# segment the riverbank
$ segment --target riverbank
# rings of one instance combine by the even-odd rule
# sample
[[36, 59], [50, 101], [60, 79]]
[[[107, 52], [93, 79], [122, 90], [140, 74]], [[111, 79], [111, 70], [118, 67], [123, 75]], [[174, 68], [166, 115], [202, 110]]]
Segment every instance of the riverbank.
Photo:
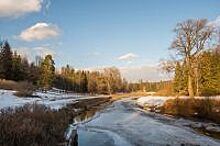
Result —
[[11, 108], [5, 108], [1, 110], [0, 117], [0, 145], [16, 145], [20, 146], [27, 145], [65, 145], [66, 141], [64, 134], [69, 125], [73, 123], [76, 117], [79, 118], [84, 118], [84, 113], [94, 113], [104, 107], [110, 103], [110, 97], [99, 97], [95, 98], [86, 98], [75, 100], [71, 104], [70, 102], [64, 107], [57, 109], [53, 109], [48, 106], [40, 104], [26, 104], [22, 106], [19, 106]]
[[139, 107], [148, 112], [152, 113], [156, 113], [162, 115], [170, 116], [177, 120], [183, 121], [184, 125], [191, 128], [200, 133], [215, 138], [219, 139], [220, 137], [220, 122], [219, 124], [220, 116], [220, 101], [218, 96], [212, 97], [197, 97], [193, 98], [183, 97], [175, 98], [177, 97], [148, 96], [144, 97], [142, 97], [137, 99], [137, 103]]

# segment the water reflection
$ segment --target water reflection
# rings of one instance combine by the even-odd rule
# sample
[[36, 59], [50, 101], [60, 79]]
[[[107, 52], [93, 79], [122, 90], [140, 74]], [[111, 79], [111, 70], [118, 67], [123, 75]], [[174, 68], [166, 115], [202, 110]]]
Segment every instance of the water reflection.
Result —
[[75, 117], [74, 118], [74, 119], [73, 122], [74, 120], [73, 124], [75, 125], [84, 123], [88, 122], [95, 116], [96, 112], [97, 111], [92, 110], [94, 111], [86, 111], [81, 113]]
[[95, 115], [97, 111], [93, 110], [89, 110], [91, 111], [85, 111], [74, 117], [73, 122], [74, 123], [70, 124], [65, 133], [66, 144], [64, 145], [69, 146], [78, 146], [78, 126], [82, 124], [86, 123], [93, 119], [93, 118]]

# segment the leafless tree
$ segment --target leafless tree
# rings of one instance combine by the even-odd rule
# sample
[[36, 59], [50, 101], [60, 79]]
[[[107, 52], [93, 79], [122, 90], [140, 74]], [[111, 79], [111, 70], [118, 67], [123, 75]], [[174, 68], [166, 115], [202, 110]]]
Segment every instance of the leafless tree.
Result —
[[172, 43], [170, 48], [174, 50], [175, 50], [177, 55], [182, 57], [183, 61], [185, 61], [187, 70], [188, 82], [188, 92], [190, 97], [194, 97], [193, 84], [193, 65], [194, 59], [201, 51], [205, 49], [207, 42], [209, 41], [211, 36], [213, 32], [213, 27], [208, 25], [208, 20], [204, 19], [195, 20], [190, 19], [181, 23], [178, 23], [174, 31], [176, 34], [176, 36]]

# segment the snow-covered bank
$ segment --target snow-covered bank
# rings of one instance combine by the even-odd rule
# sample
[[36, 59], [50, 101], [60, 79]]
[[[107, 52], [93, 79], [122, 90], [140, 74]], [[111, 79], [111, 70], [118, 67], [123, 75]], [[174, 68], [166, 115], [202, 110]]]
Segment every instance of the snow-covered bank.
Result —
[[28, 103], [32, 103], [42, 100], [39, 98], [20, 98], [14, 95], [13, 94], [17, 91], [7, 90], [0, 90], [0, 109], [10, 107], [18, 107]]
[[143, 106], [147, 105], [152, 106], [162, 106], [165, 102], [165, 101], [169, 99], [173, 99], [176, 97], [170, 97], [156, 96], [144, 96], [146, 97], [141, 97], [137, 99], [137, 103], [138, 105], [143, 107]]
[[49, 91], [47, 93], [43, 93], [39, 91], [34, 92], [34, 95], [40, 96], [38, 97], [23, 97], [25, 98], [15, 96], [14, 93], [17, 91], [7, 90], [0, 90], [0, 109], [5, 108], [11, 107], [12, 108], [22, 106], [26, 104], [31, 104], [35, 103], [39, 104], [43, 104], [53, 109], [59, 109], [65, 106], [70, 103], [72, 103], [78, 99], [87, 99], [96, 98], [99, 96], [93, 96], [78, 94], [70, 93], [68, 94], [60, 92], [61, 93]]

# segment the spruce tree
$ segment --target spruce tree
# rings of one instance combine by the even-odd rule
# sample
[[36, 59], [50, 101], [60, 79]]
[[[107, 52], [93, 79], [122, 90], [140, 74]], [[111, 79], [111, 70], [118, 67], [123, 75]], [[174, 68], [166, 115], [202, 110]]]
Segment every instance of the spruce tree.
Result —
[[53, 82], [55, 75], [55, 71], [54, 60], [53, 60], [51, 55], [47, 55], [43, 61], [42, 62], [40, 68], [40, 76], [39, 83], [40, 87], [44, 87], [42, 88], [46, 89], [50, 88]]
[[11, 80], [12, 78], [12, 67], [13, 61], [11, 48], [8, 42], [6, 41], [4, 42], [3, 42], [1, 46], [0, 57], [0, 78], [6, 79], [7, 80]]
[[183, 63], [182, 66], [178, 61], [177, 64], [175, 68], [174, 84], [174, 92], [178, 93], [180, 95], [185, 95], [187, 91], [187, 77], [186, 68]]

